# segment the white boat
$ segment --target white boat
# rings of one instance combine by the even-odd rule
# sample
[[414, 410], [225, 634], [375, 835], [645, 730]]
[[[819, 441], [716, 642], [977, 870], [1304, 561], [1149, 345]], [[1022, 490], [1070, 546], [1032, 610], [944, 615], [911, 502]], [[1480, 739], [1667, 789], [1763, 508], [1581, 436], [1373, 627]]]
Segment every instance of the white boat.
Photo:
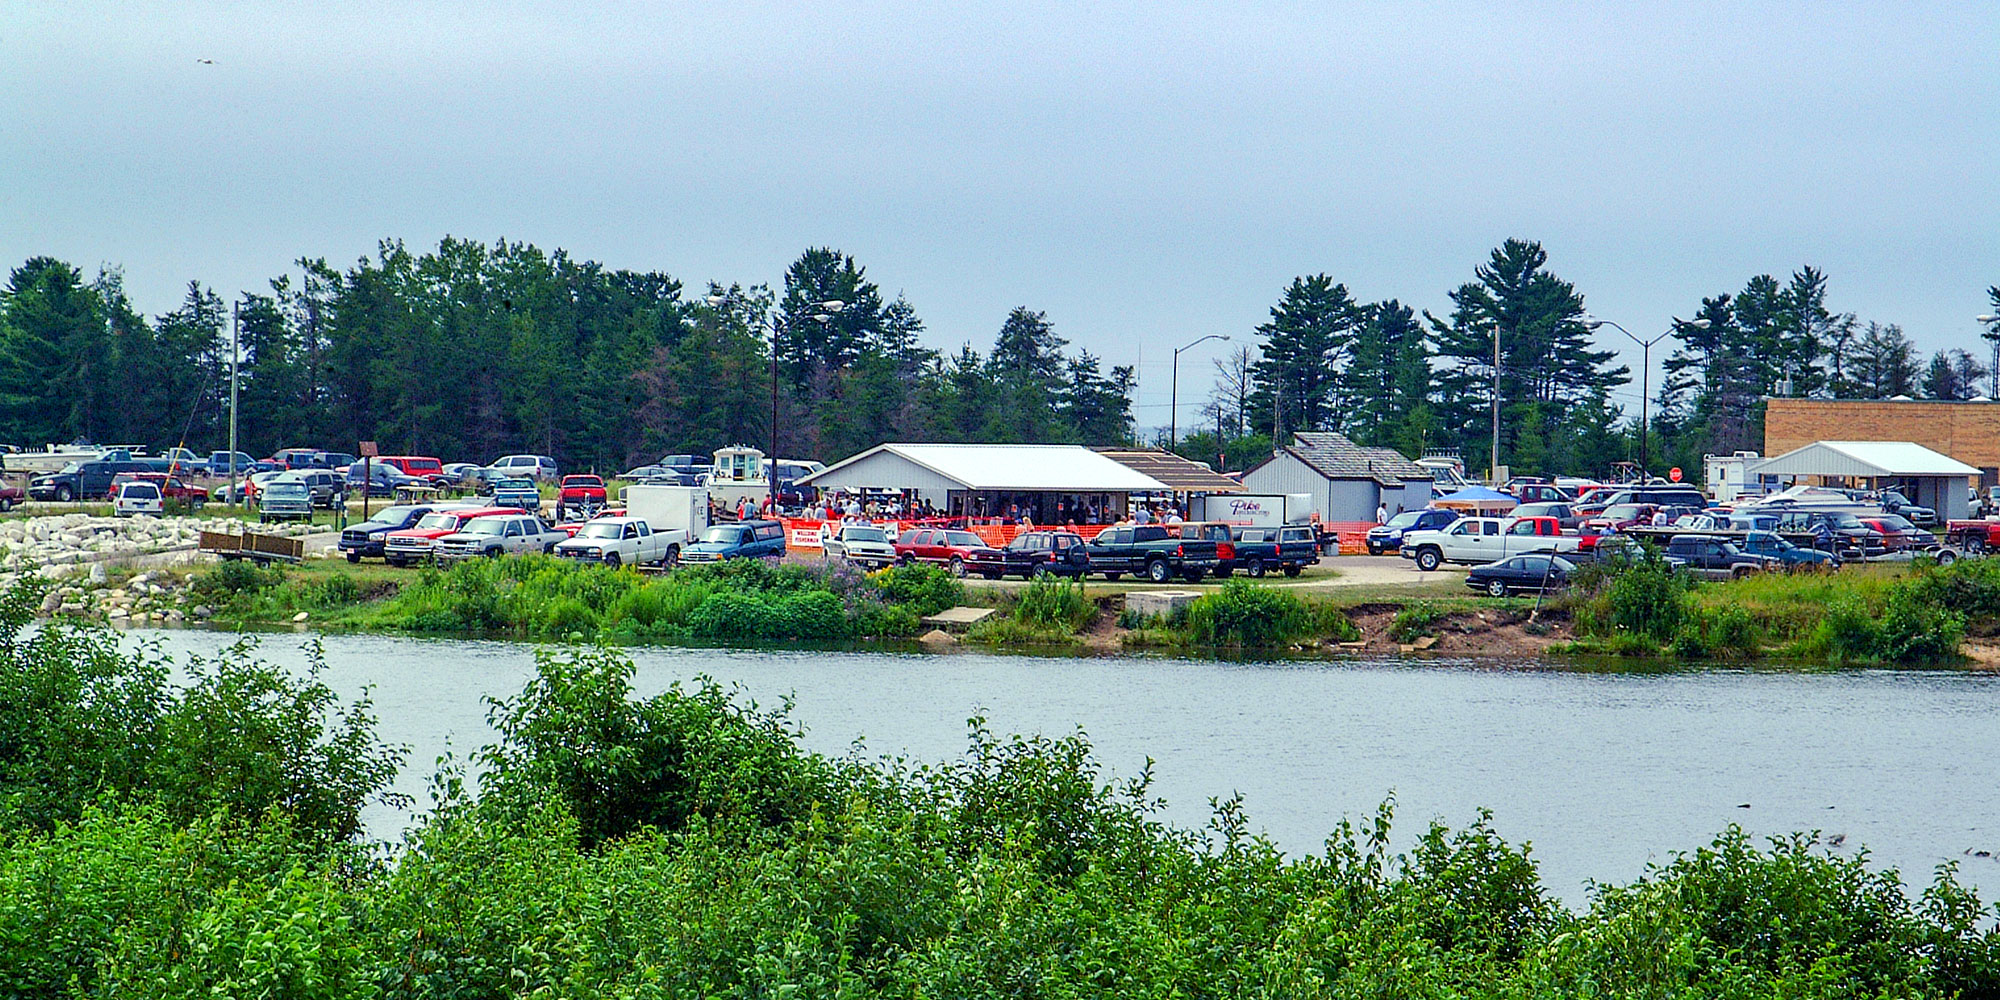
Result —
[[771, 494], [770, 471], [775, 466], [779, 483], [783, 485], [825, 468], [823, 462], [781, 459], [768, 463], [761, 449], [745, 446], [732, 446], [713, 452], [713, 467], [707, 475], [706, 485], [712, 498], [725, 509], [734, 509], [740, 500], [746, 500], [753, 505], [760, 505]]

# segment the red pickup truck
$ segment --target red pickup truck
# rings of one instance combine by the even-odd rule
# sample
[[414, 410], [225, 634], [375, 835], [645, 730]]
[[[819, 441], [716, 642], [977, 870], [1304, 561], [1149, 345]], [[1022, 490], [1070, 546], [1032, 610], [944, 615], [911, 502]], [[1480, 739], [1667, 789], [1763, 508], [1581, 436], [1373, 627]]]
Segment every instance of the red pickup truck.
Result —
[[600, 476], [579, 474], [562, 477], [556, 503], [556, 520], [561, 521], [568, 520], [571, 513], [576, 513], [587, 519], [603, 509], [608, 501], [608, 493], [604, 482]]

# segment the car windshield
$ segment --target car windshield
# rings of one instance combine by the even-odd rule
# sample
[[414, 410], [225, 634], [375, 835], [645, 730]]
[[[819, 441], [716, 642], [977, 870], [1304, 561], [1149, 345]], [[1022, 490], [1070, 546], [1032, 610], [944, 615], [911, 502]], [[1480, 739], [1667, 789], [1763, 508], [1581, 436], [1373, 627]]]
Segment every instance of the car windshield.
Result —
[[266, 492], [273, 497], [293, 497], [306, 495], [308, 491], [306, 485], [301, 482], [272, 482], [266, 484]]
[[417, 524], [416, 529], [421, 530], [451, 529], [456, 527], [459, 521], [456, 515], [444, 513], [431, 513], [422, 518]]
[[1899, 515], [1886, 515], [1880, 519], [1884, 527], [1897, 532], [1912, 532], [1917, 530], [1913, 522]]
[[943, 544], [962, 547], [982, 547], [985, 543], [974, 533], [959, 531], [953, 531], [944, 533]]
[[1386, 526], [1392, 528], [1407, 528], [1416, 524], [1421, 515], [1421, 511], [1405, 511], [1395, 515], [1386, 522]]
[[396, 506], [382, 509], [370, 518], [374, 521], [392, 523], [400, 523], [406, 520], [417, 508], [409, 506]]
[[1614, 519], [1635, 518], [1641, 516], [1643, 510], [1640, 506], [1632, 504], [1622, 504], [1609, 507], [1604, 512], [1605, 517]]
[[620, 524], [613, 522], [592, 522], [584, 525], [577, 533], [577, 537], [584, 538], [615, 539], [620, 537], [622, 529]]
[[573, 477], [567, 481], [567, 485], [574, 487], [602, 487], [604, 484], [602, 480], [595, 476], [580, 476], [578, 477]]
[[532, 491], [537, 489], [536, 485], [533, 480], [524, 478], [510, 478], [502, 480], [497, 484], [499, 489], [511, 490]]
[[732, 527], [711, 527], [703, 532], [700, 541], [705, 543], [726, 544], [735, 544], [739, 539], [740, 529]]
[[878, 542], [887, 542], [888, 540], [883, 530], [878, 527], [859, 527], [851, 526], [843, 529], [842, 536], [845, 541]]
[[1838, 529], [1847, 530], [1857, 529], [1866, 527], [1857, 516], [1850, 514], [1829, 514], [1826, 519], [1831, 526]]
[[479, 535], [500, 535], [504, 533], [506, 526], [505, 520], [498, 518], [474, 518], [462, 530], [467, 533]]

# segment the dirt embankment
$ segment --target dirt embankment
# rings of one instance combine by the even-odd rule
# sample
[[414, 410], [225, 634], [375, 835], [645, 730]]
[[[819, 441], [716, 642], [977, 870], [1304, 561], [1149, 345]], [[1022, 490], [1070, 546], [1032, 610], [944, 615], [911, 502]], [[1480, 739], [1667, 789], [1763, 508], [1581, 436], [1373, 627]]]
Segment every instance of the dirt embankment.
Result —
[[1574, 638], [1571, 624], [1566, 615], [1558, 615], [1545, 608], [1538, 614], [1528, 610], [1498, 608], [1450, 610], [1423, 630], [1428, 634], [1403, 642], [1391, 637], [1392, 624], [1407, 605], [1392, 603], [1362, 604], [1348, 609], [1348, 617], [1362, 630], [1361, 644], [1344, 647], [1360, 652], [1377, 654], [1420, 653], [1451, 655], [1535, 656]]
[[[1422, 630], [1425, 634], [1403, 642], [1391, 637], [1392, 624], [1408, 604], [1384, 602], [1356, 605], [1345, 610], [1348, 617], [1361, 631], [1361, 641], [1352, 643], [1327, 642], [1323, 649], [1354, 654], [1379, 655], [1427, 654], [1459, 656], [1536, 656], [1575, 638], [1569, 617], [1544, 608], [1540, 613], [1515, 609], [1448, 609]], [[1102, 597], [1092, 620], [1076, 634], [1081, 645], [1092, 652], [1113, 653], [1126, 649], [1124, 638], [1129, 631], [1118, 624], [1122, 600]]]

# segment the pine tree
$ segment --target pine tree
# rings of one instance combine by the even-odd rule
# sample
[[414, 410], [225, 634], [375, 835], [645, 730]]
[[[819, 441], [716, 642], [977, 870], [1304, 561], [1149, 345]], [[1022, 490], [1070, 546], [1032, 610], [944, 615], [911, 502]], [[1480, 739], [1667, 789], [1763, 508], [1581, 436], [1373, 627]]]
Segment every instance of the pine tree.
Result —
[[1349, 401], [1340, 391], [1342, 374], [1367, 311], [1353, 300], [1346, 286], [1323, 274], [1295, 278], [1271, 311], [1271, 319], [1258, 327], [1260, 359], [1254, 365], [1258, 427], [1281, 425], [1285, 431], [1329, 429], [1338, 425]]
[[1478, 410], [1492, 399], [1494, 337], [1500, 344], [1501, 460], [1524, 472], [1540, 471], [1539, 458], [1559, 436], [1558, 424], [1577, 405], [1630, 381], [1628, 367], [1611, 365], [1616, 352], [1593, 350], [1587, 328], [1582, 324], [1583, 300], [1572, 285], [1543, 270], [1548, 256], [1538, 243], [1511, 239], [1492, 252], [1487, 263], [1475, 269], [1476, 279], [1449, 294], [1454, 307], [1448, 322], [1429, 316], [1439, 355], [1456, 363], [1439, 376], [1444, 425], [1457, 433], [1459, 446], [1471, 451], [1479, 433], [1492, 430], [1491, 418]]

